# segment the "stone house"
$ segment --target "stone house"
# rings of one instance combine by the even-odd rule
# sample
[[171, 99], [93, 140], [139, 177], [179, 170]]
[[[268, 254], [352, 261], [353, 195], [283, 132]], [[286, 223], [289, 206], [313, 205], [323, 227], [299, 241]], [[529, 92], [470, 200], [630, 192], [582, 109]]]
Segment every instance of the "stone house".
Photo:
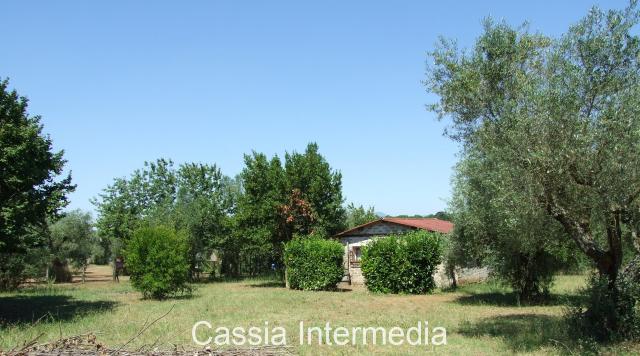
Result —
[[[360, 262], [362, 247], [377, 237], [404, 233], [419, 229], [445, 234], [452, 232], [454, 227], [453, 223], [435, 218], [399, 218], [385, 217], [353, 228], [342, 232], [334, 236], [344, 245], [345, 254], [344, 259], [345, 276], [343, 281], [353, 284], [364, 284], [364, 279], [360, 267]], [[456, 278], [458, 282], [466, 282], [485, 279], [488, 273], [486, 269], [479, 268], [475, 269], [462, 269], [456, 270]], [[442, 263], [438, 268], [435, 276], [436, 284], [440, 287], [445, 287], [450, 285], [452, 281], [446, 274]]]

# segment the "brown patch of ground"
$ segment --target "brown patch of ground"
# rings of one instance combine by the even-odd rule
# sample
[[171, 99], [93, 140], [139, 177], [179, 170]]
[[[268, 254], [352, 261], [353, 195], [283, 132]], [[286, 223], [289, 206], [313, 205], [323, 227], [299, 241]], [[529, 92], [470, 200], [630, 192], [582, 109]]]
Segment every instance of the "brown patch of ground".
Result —
[[[108, 265], [89, 265], [85, 273], [85, 283], [102, 282], [113, 282], [113, 271], [112, 266]], [[74, 271], [73, 276], [72, 283], [82, 283], [82, 273], [79, 271]], [[122, 281], [128, 281], [130, 277], [126, 276], [121, 276], [118, 278]]]

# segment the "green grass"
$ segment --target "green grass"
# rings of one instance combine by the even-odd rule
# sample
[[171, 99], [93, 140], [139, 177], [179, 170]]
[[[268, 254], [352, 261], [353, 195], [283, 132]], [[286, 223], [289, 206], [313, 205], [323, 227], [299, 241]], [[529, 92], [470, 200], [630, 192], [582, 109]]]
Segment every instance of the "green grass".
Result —
[[[263, 326], [266, 320], [270, 326], [284, 326], [287, 330], [288, 343], [300, 354], [368, 354], [374, 352], [386, 354], [412, 354], [434, 351], [440, 354], [502, 354], [525, 353], [537, 354], [560, 353], [571, 347], [561, 319], [567, 301], [576, 298], [574, 291], [585, 283], [583, 276], [558, 276], [550, 302], [540, 306], [518, 306], [514, 295], [504, 288], [490, 283], [468, 285], [452, 292], [437, 292], [432, 295], [374, 295], [361, 288], [338, 292], [309, 292], [286, 290], [279, 282], [263, 279], [197, 284], [193, 297], [161, 301], [144, 300], [125, 280], [118, 284], [104, 281], [51, 286], [35, 286], [13, 293], [0, 294], [0, 347], [6, 350], [42, 335], [38, 340], [43, 342], [61, 337], [93, 332], [98, 333], [98, 340], [112, 347], [122, 345], [140, 330], [147, 320], [151, 321], [165, 313], [175, 304], [171, 313], [151, 327], [126, 348], [135, 349], [145, 344], [155, 344], [161, 348], [171, 348], [174, 344], [195, 347], [191, 340], [191, 327], [199, 320], [208, 320], [215, 326]], [[447, 345], [433, 348], [429, 346], [311, 346], [298, 344], [298, 324], [301, 319], [308, 326], [323, 326], [327, 320], [334, 326], [354, 327], [358, 326], [411, 327], [419, 321], [428, 321], [431, 327], [442, 326], [447, 329]], [[624, 344], [611, 346], [604, 350], [616, 354], [640, 352], [640, 345]]]

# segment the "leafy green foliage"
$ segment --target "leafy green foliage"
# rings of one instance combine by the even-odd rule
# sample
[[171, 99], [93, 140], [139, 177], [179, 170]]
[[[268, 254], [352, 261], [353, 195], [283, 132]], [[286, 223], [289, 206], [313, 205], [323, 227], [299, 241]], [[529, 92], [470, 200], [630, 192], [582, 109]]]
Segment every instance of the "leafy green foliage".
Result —
[[290, 288], [305, 290], [327, 290], [334, 289], [344, 274], [343, 262], [344, 248], [341, 243], [333, 240], [329, 240], [316, 236], [304, 237], [294, 239], [285, 244], [285, 248], [284, 255], [287, 277]]
[[79, 210], [75, 210], [66, 214], [65, 216], [49, 226], [49, 239], [48, 252], [53, 258], [55, 263], [64, 265], [69, 261], [75, 268], [79, 269], [83, 272], [83, 276], [92, 256], [100, 253], [100, 247], [93, 231], [93, 222], [90, 214]]
[[[565, 233], [551, 236], [546, 233], [539, 234], [539, 246], [557, 240], [571, 241], [608, 280], [607, 286], [613, 292], [627, 253], [637, 255], [640, 251], [640, 119], [640, 38], [635, 30], [640, 16], [635, 0], [626, 9], [603, 11], [595, 8], [563, 36], [556, 39], [528, 32], [526, 27], [517, 28], [487, 20], [484, 31], [471, 51], [460, 51], [453, 41], [443, 40], [431, 56], [433, 60], [426, 83], [429, 90], [440, 97], [439, 102], [431, 107], [440, 117], [450, 119], [449, 135], [462, 143], [464, 154], [480, 162], [479, 169], [489, 173], [493, 181], [530, 208], [526, 215], [521, 207], [514, 211], [514, 219], [519, 225], [536, 216], [557, 222]], [[624, 240], [631, 241], [632, 249], [626, 251]]]
[[283, 252], [283, 244], [291, 240], [296, 235], [320, 234], [331, 235], [343, 230], [345, 214], [342, 205], [341, 174], [332, 170], [324, 158], [319, 154], [317, 145], [312, 143], [308, 145], [304, 154], [295, 152], [286, 154], [284, 166], [278, 156], [268, 159], [265, 154], [255, 152], [245, 156], [245, 167], [240, 175], [243, 191], [239, 198], [236, 216], [238, 253], [242, 255], [252, 255], [261, 263], [268, 266], [270, 261], [282, 266]]
[[189, 273], [188, 246], [187, 237], [182, 233], [178, 233], [171, 228], [163, 227], [142, 227], [135, 231], [125, 250], [125, 263], [130, 276], [132, 285], [143, 293], [146, 298], [162, 299], [168, 296], [191, 291], [188, 284]]
[[143, 169], [135, 170], [129, 178], [116, 178], [113, 184], [104, 189], [103, 193], [93, 202], [99, 213], [97, 224], [98, 230], [102, 236], [119, 239], [125, 241], [129, 239], [137, 228], [141, 226], [143, 221], [148, 218], [160, 217], [164, 218], [169, 214], [176, 198], [176, 183], [177, 179], [172, 160], [159, 159], [154, 162], [145, 162]]
[[618, 282], [614, 288], [610, 288], [609, 282], [606, 276], [600, 276], [593, 274], [590, 279], [587, 287], [580, 293], [585, 297], [586, 303], [582, 304], [577, 304], [570, 308], [565, 316], [568, 323], [571, 336], [577, 340], [594, 340], [598, 342], [636, 339], [640, 338], [640, 311], [637, 305], [637, 285]]
[[209, 257], [214, 250], [224, 254], [228, 250], [230, 230], [232, 225], [231, 216], [234, 211], [237, 194], [236, 182], [224, 176], [216, 166], [190, 163], [181, 165], [175, 169], [171, 160], [160, 159], [155, 162], [145, 164], [145, 168], [135, 171], [129, 179], [122, 178], [116, 179], [113, 185], [107, 187], [99, 198], [94, 201], [100, 214], [97, 224], [100, 235], [105, 241], [111, 241], [111, 258], [118, 253], [117, 249], [125, 246], [135, 230], [148, 224], [172, 225], [175, 229], [185, 231], [189, 248], [190, 273], [193, 278], [203, 260]]
[[440, 234], [419, 230], [414, 232], [377, 238], [363, 248], [361, 267], [367, 288], [372, 292], [391, 293], [423, 294], [431, 292], [436, 286], [434, 276], [437, 267], [441, 262], [443, 247], [442, 239]]
[[215, 250], [223, 256], [229, 248], [228, 236], [231, 235], [231, 220], [230, 215], [234, 212], [236, 200], [236, 182], [224, 176], [215, 165], [191, 164], [181, 165], [177, 172], [176, 190], [177, 194], [172, 213], [176, 228], [187, 233], [189, 248], [189, 262], [192, 275], [203, 267], [203, 261], [208, 258]]
[[503, 23], [486, 22], [484, 32], [471, 52], [459, 52], [452, 42], [444, 41], [432, 55], [434, 62], [427, 83], [429, 89], [440, 96], [440, 102], [432, 107], [441, 117], [451, 117], [450, 135], [464, 143], [465, 150], [475, 151], [486, 164], [481, 168], [494, 172], [501, 183], [560, 224], [568, 237], [589, 257], [601, 272], [615, 279], [622, 262], [622, 225], [634, 233], [638, 229], [640, 170], [640, 100], [640, 39], [630, 30], [639, 20], [635, 1], [628, 9], [603, 12], [596, 8], [558, 40], [527, 32], [526, 28], [515, 29]]
[[245, 167], [239, 177], [242, 183], [242, 194], [239, 195], [236, 216], [237, 229], [235, 242], [236, 259], [231, 261], [228, 255], [227, 260], [223, 261], [226, 272], [235, 275], [239, 274], [240, 255], [250, 255], [261, 264], [268, 268], [269, 261], [281, 261], [283, 244], [287, 240], [283, 230], [283, 223], [279, 208], [285, 204], [285, 177], [281, 162], [278, 157], [274, 157], [269, 160], [264, 154], [253, 151], [252, 155], [244, 155]]
[[365, 209], [362, 205], [356, 206], [351, 202], [346, 208], [346, 227], [351, 228], [373, 221], [379, 219], [375, 212], [375, 207], [369, 207]]
[[303, 153], [294, 152], [285, 154], [285, 161], [284, 165], [286, 178], [286, 191], [290, 196], [299, 192], [300, 198], [307, 203], [315, 217], [308, 226], [289, 226], [289, 238], [295, 234], [323, 233], [330, 237], [344, 229], [345, 211], [342, 205], [343, 203], [341, 173], [331, 169], [330, 165], [320, 153], [317, 143], [309, 143]]
[[255, 274], [268, 270], [272, 263], [282, 266], [283, 244], [297, 235], [316, 233], [334, 234], [344, 227], [344, 211], [342, 207], [341, 174], [332, 170], [324, 158], [319, 154], [317, 145], [311, 143], [304, 153], [287, 153], [284, 165], [277, 156], [269, 159], [263, 154], [255, 152], [245, 156], [245, 168], [235, 180], [224, 176], [215, 165], [183, 164], [176, 170], [170, 160], [160, 159], [135, 172], [128, 178], [118, 178], [94, 202], [99, 212], [97, 224], [102, 244], [109, 250], [104, 253], [112, 257], [118, 253], [119, 246], [125, 246], [135, 230], [148, 223], [172, 226], [188, 234], [190, 269], [192, 277], [200, 270], [203, 260], [215, 252], [222, 260], [222, 272], [228, 275]]
[[11, 260], [42, 244], [42, 235], [34, 232], [39, 231], [45, 226], [47, 218], [56, 216], [60, 209], [67, 205], [66, 194], [74, 190], [70, 175], [60, 179], [56, 179], [61, 175], [66, 162], [63, 158], [63, 151], [53, 152], [51, 139], [43, 134], [39, 116], [29, 116], [27, 110], [28, 102], [26, 98], [19, 96], [15, 90], [8, 91], [8, 80], [0, 80], [0, 238], [0, 258], [4, 263], [0, 264], [0, 275], [12, 280], [0, 280], [0, 287], [10, 287], [19, 284], [23, 264], [19, 262], [13, 263]]
[[6, 253], [0, 254], [0, 264], [3, 268], [0, 268], [0, 290], [6, 291], [18, 288], [25, 280], [30, 279], [39, 281], [43, 281], [43, 275], [49, 261], [45, 250], [40, 247], [25, 248], [21, 253]]
[[447, 249], [447, 261], [449, 266], [473, 267], [481, 265], [489, 266], [493, 274], [515, 290], [522, 302], [537, 302], [547, 296], [555, 273], [576, 264], [576, 257], [573, 251], [574, 246], [559, 223], [547, 215], [543, 209], [532, 203], [522, 194], [503, 184], [501, 173], [490, 169], [490, 162], [487, 158], [468, 150], [456, 168], [453, 199], [449, 204], [456, 223], [454, 232], [450, 238], [451, 248]]

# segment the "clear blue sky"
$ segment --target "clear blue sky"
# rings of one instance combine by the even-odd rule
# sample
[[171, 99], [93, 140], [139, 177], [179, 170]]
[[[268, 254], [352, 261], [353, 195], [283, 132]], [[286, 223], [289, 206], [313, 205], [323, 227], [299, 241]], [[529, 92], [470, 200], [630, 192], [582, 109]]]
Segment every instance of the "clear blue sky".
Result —
[[[531, 29], [554, 35], [561, 34], [595, 3], [588, 1], [310, 1], [72, 1], [4, 1], [0, 6], [3, 32], [0, 77], [10, 77], [11, 86], [30, 99], [30, 113], [42, 115], [46, 133], [51, 135], [56, 149], [63, 149], [78, 190], [71, 195], [71, 208], [94, 209], [88, 201], [119, 176], [126, 176], [146, 161], [166, 156], [178, 163], [189, 161], [215, 163], [229, 176], [241, 172], [244, 154], [256, 149], [269, 155], [304, 149], [308, 141], [316, 141], [332, 166], [342, 172], [346, 201], [375, 206], [376, 210], [391, 214], [425, 214], [444, 209], [450, 194], [450, 180], [458, 146], [441, 135], [444, 125], [423, 107], [436, 99], [423, 88], [426, 56], [439, 35], [458, 39], [461, 45], [469, 47], [481, 31], [481, 18], [490, 15], [517, 25], [528, 19]], [[625, 7], [626, 1], [598, 2], [603, 7]]]

